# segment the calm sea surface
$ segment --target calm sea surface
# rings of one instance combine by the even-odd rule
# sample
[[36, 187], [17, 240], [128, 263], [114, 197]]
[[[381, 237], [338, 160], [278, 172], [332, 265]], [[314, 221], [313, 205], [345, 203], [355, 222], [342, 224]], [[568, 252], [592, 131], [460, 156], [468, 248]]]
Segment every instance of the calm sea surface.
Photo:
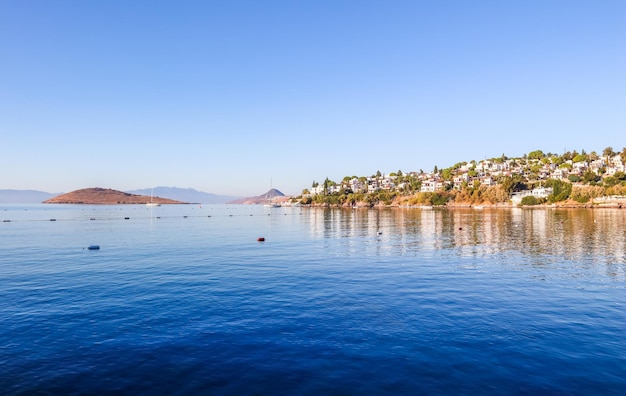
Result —
[[[431, 210], [409, 209], [354, 210], [217, 205], [144, 206], [0, 205], [0, 394], [194, 394], [361, 395], [365, 394], [574, 395], [626, 395], [626, 210]], [[88, 245], [99, 245], [101, 250], [87, 250]]]

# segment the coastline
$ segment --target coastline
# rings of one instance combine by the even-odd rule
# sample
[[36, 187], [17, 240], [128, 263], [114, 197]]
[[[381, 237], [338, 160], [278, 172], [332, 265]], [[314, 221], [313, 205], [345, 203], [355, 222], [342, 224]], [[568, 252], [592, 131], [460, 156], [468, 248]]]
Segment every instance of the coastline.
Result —
[[309, 207], [327, 208], [364, 209], [406, 208], [415, 209], [472, 209], [476, 210], [489, 209], [510, 209], [514, 208], [529, 209], [622, 209], [626, 208], [626, 202], [621, 202], [617, 200], [600, 202], [593, 201], [585, 203], [581, 203], [571, 200], [549, 204], [547, 203], [535, 205], [516, 205], [510, 202], [506, 203], [488, 203], [488, 202], [477, 204], [466, 202], [450, 202], [444, 205], [411, 205], [405, 204], [401, 201], [396, 200], [390, 204], [385, 204], [381, 202], [376, 204], [372, 204], [365, 202], [358, 202], [354, 205], [346, 204], [312, 203], [308, 205]]

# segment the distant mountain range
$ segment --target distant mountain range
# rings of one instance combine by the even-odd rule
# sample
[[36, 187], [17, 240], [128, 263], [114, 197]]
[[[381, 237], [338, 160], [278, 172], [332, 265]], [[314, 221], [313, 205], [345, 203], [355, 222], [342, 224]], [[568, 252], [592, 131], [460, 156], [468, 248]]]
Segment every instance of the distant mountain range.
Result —
[[60, 194], [59, 192], [55, 194], [41, 191], [33, 190], [0, 190], [0, 203], [40, 203], [44, 201]]
[[[132, 194], [158, 197], [172, 199], [178, 201], [193, 203], [216, 204], [223, 204], [237, 199], [240, 197], [233, 196], [219, 195], [202, 192], [190, 188], [162, 187], [156, 187], [153, 189], [145, 189], [125, 191]], [[7, 189], [5, 190], [0, 190], [0, 203], [20, 203], [24, 204], [37, 203], [41, 203], [63, 193], [51, 193], [34, 190], [13, 190]]]
[[151, 195], [191, 203], [214, 204], [223, 204], [241, 197], [220, 195], [203, 192], [190, 188], [182, 189], [184, 188], [168, 187], [156, 187], [152, 189], [148, 188], [149, 189], [130, 190], [129, 193], [149, 196]]

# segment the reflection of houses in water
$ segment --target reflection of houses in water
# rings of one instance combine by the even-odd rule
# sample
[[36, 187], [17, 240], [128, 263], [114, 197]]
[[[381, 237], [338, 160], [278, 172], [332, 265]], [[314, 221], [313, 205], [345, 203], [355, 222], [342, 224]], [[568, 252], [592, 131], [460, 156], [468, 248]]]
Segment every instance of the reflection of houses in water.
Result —
[[[617, 209], [580, 210], [545, 208], [526, 209], [516, 208], [475, 210], [469, 209], [446, 209], [424, 210], [411, 208], [379, 209], [346, 209], [312, 208], [303, 212], [308, 213], [309, 231], [312, 238], [328, 241], [325, 245], [338, 249], [338, 254], [347, 252], [356, 256], [369, 255], [409, 255], [438, 250], [449, 250], [454, 256], [479, 258], [484, 255], [501, 254], [504, 265], [528, 265], [547, 266], [568, 261], [581, 268], [591, 268], [603, 263], [608, 265], [606, 271], [619, 276], [626, 276], [626, 234], [623, 229], [626, 219], [626, 211]], [[480, 260], [472, 263], [480, 265]]]

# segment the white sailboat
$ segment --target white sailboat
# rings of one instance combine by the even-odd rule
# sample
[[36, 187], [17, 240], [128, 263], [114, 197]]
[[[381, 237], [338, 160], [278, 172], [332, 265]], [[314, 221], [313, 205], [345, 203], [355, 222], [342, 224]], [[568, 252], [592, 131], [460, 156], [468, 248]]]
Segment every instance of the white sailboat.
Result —
[[150, 202], [148, 202], [147, 201], [146, 206], [151, 207], [155, 207], [160, 206], [160, 204], [155, 202], [153, 202], [153, 187], [151, 190]]
[[272, 208], [276, 208], [281, 206], [281, 205], [272, 201], [272, 197], [270, 195], [272, 191], [272, 181], [270, 181], [270, 188], [267, 194], [266, 195], [266, 202], [264, 205], [264, 207]]

